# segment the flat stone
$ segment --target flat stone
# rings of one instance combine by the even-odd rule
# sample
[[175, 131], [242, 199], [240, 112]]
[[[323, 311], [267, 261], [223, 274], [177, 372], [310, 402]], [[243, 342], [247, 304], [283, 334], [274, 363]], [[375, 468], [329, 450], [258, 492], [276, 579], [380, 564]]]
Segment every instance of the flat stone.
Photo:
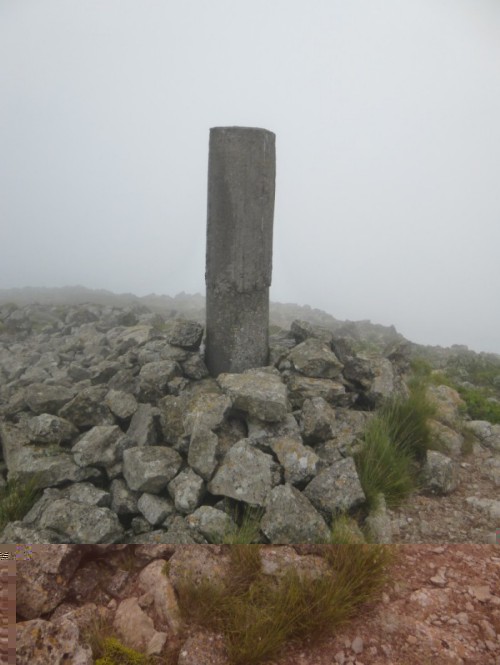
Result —
[[123, 473], [128, 486], [131, 490], [159, 494], [177, 474], [182, 463], [182, 459], [178, 453], [170, 448], [163, 446], [144, 446], [126, 449], [123, 455]]
[[248, 370], [241, 374], [220, 374], [216, 380], [222, 389], [231, 399], [234, 408], [242, 411], [250, 416], [266, 422], [282, 421], [288, 412], [287, 390], [278, 373], [274, 374], [263, 370]]

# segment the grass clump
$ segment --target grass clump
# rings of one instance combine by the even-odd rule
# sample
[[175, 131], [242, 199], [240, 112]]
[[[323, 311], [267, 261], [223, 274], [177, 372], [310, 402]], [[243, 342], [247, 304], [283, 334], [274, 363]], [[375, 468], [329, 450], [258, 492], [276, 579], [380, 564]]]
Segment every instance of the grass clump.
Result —
[[237, 526], [229, 530], [222, 536], [221, 543], [234, 545], [241, 544], [250, 544], [259, 542], [260, 536], [260, 522], [265, 511], [264, 509], [255, 507], [245, 504], [241, 506], [237, 504], [230, 511], [233, 521]]
[[431, 432], [427, 421], [435, 414], [435, 407], [426, 399], [424, 383], [417, 378], [411, 384], [409, 398], [396, 397], [388, 400], [368, 423], [363, 436], [364, 444], [360, 452], [354, 457], [360, 481], [366, 496], [369, 509], [376, 507], [377, 495], [382, 493], [385, 497], [388, 507], [399, 506], [417, 486], [416, 475], [420, 465], [425, 458], [425, 454], [432, 444]]
[[166, 650], [165, 654], [149, 656], [136, 650], [126, 646], [121, 642], [113, 628], [111, 620], [98, 615], [87, 627], [84, 631], [83, 636], [84, 642], [89, 645], [92, 651], [93, 661], [96, 665], [174, 665], [177, 661], [178, 655], [177, 650]]
[[33, 477], [27, 481], [22, 483], [10, 480], [4, 486], [0, 488], [0, 531], [10, 522], [22, 519], [42, 494], [37, 481], [37, 477]]
[[230, 662], [234, 665], [253, 665], [276, 655], [287, 641], [319, 637], [349, 619], [361, 603], [374, 599], [387, 579], [386, 570], [392, 556], [390, 549], [379, 545], [324, 545], [323, 555], [328, 565], [328, 572], [316, 578], [291, 570], [277, 578], [264, 575], [260, 568], [260, 545], [232, 548], [230, 573], [226, 584], [206, 580], [200, 584], [186, 578], [178, 587], [180, 608], [184, 618], [210, 630], [223, 633]]

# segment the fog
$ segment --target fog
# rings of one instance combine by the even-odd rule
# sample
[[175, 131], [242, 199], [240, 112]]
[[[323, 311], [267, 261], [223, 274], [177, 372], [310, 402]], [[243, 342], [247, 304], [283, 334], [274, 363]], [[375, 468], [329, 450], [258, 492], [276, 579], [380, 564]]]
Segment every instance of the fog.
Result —
[[320, 307], [337, 318], [392, 324], [411, 341], [438, 345], [466, 344], [474, 350], [500, 353], [500, 122], [500, 5], [497, 0], [313, 0], [98, 0], [0, 0], [0, 287], [77, 285], [142, 295], [204, 292], [208, 143], [210, 127], [232, 125], [263, 127], [276, 133], [277, 174], [271, 300]]

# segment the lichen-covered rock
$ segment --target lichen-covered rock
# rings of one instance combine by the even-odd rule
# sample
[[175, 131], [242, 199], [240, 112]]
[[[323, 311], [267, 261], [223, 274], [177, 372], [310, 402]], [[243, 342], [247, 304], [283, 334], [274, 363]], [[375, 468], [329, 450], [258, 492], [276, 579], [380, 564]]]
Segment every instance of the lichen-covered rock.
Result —
[[320, 466], [320, 459], [316, 453], [310, 448], [303, 445], [301, 441], [288, 437], [280, 437], [269, 440], [269, 445], [277, 457], [284, 470], [285, 481], [290, 483], [295, 486], [303, 486], [309, 482], [318, 473]]
[[122, 391], [112, 389], [105, 395], [105, 403], [113, 414], [117, 417], [123, 420], [131, 418], [137, 409], [138, 404], [135, 398], [132, 394]]
[[429, 450], [426, 453], [426, 462], [423, 469], [424, 483], [425, 489], [430, 492], [440, 494], [448, 494], [454, 491], [458, 487], [459, 481], [459, 468], [457, 462], [437, 451]]
[[131, 490], [158, 494], [167, 487], [168, 483], [178, 472], [182, 463], [182, 459], [178, 453], [170, 448], [162, 446], [145, 446], [126, 449], [123, 455], [123, 473], [128, 486]]
[[115, 425], [115, 419], [112, 413], [104, 402], [104, 398], [108, 391], [106, 387], [100, 386], [90, 386], [78, 392], [74, 398], [68, 402], [59, 410], [58, 415], [63, 418], [67, 419], [80, 429], [87, 429], [97, 425]]
[[500, 451], [500, 424], [493, 424], [487, 421], [483, 421], [474, 420], [465, 423], [465, 427], [477, 437], [483, 445], [495, 451]]
[[445, 385], [430, 385], [427, 389], [426, 394], [432, 404], [436, 407], [437, 411], [435, 419], [449, 427], [454, 428], [460, 420], [460, 410], [466, 406], [457, 391], [450, 387]]
[[108, 508], [96, 507], [62, 498], [54, 501], [45, 509], [40, 518], [39, 523], [42, 528], [52, 529], [67, 538], [67, 542], [78, 543], [113, 543], [123, 537], [124, 531], [115, 513]]
[[288, 359], [292, 364], [293, 368], [305, 376], [313, 378], [324, 378], [333, 379], [339, 377], [343, 366], [329, 347], [319, 339], [311, 337], [296, 346], [288, 355]]
[[38, 444], [50, 444], [59, 445], [63, 443], [71, 441], [71, 439], [78, 435], [78, 429], [70, 422], [62, 418], [47, 413], [43, 413], [29, 420], [27, 424], [27, 434], [31, 442]]
[[235, 533], [237, 529], [237, 525], [229, 515], [221, 510], [205, 505], [196, 509], [191, 515], [187, 516], [186, 521], [189, 527], [197, 531], [211, 543], [219, 543], [223, 541], [224, 537], [231, 533]]
[[196, 427], [192, 433], [189, 445], [188, 456], [188, 464], [197, 474], [207, 481], [211, 479], [217, 466], [218, 442], [218, 436], [213, 432], [203, 427]]
[[126, 448], [136, 445], [129, 437], [125, 436], [120, 428], [116, 426], [95, 426], [81, 437], [77, 443], [73, 446], [72, 451], [74, 461], [81, 467], [92, 466], [101, 466], [105, 468], [111, 467], [122, 458], [123, 452]]
[[231, 398], [233, 407], [249, 415], [263, 421], [270, 422], [280, 421], [285, 418], [288, 408], [286, 387], [278, 373], [274, 374], [268, 371], [248, 370], [241, 374], [220, 374], [217, 380], [222, 390]]
[[355, 400], [357, 396], [356, 393], [347, 393], [344, 384], [338, 381], [328, 379], [312, 378], [295, 374], [285, 376], [285, 378], [289, 393], [289, 398], [293, 407], [297, 408], [301, 408], [305, 400], [320, 397], [333, 406], [350, 406]]
[[170, 324], [166, 334], [167, 341], [172, 345], [177, 346], [194, 351], [199, 348], [203, 335], [203, 327], [199, 324], [193, 321], [179, 319]]
[[153, 621], [141, 608], [137, 598], [132, 597], [122, 600], [117, 608], [113, 622], [113, 626], [127, 646], [145, 653], [149, 655], [156, 654], [160, 654], [164, 647], [168, 637], [166, 633], [155, 630]]
[[171, 515], [176, 511], [172, 502], [169, 498], [147, 493], [143, 493], [137, 502], [137, 508], [152, 526], [157, 526], [161, 524]]
[[182, 372], [177, 362], [168, 360], [161, 360], [163, 361], [151, 362], [143, 365], [139, 373], [137, 393], [140, 401], [145, 402], [154, 402], [164, 396], [168, 391], [168, 383], [175, 377], [180, 377]]
[[191, 469], [182, 471], [172, 480], [168, 484], [168, 491], [174, 502], [176, 509], [183, 514], [188, 514], [194, 511], [200, 504], [206, 491], [205, 483], [202, 478]]
[[50, 385], [43, 383], [33, 383], [25, 389], [24, 398], [27, 404], [33, 413], [38, 414], [46, 413], [56, 415], [60, 409], [74, 397], [74, 390], [62, 385]]
[[225, 496], [254, 505], [263, 506], [272, 486], [272, 472], [273, 461], [271, 456], [255, 448], [246, 440], [242, 440], [233, 446], [229, 451], [212, 479], [208, 485], [208, 489], [212, 494]]
[[328, 440], [332, 438], [335, 428], [335, 412], [322, 396], [304, 400], [302, 407], [301, 418], [301, 428], [304, 439], [307, 443], [315, 443]]
[[135, 446], [153, 446], [160, 442], [160, 410], [150, 404], [138, 404], [130, 423], [127, 433], [128, 437], [133, 441]]
[[304, 494], [321, 513], [330, 519], [337, 513], [351, 511], [366, 500], [356, 469], [353, 458], [349, 457], [333, 464], [322, 471], [310, 482], [304, 490]]
[[329, 535], [329, 530], [325, 521], [306, 497], [289, 483], [272, 488], [266, 503], [266, 511], [260, 523], [260, 529], [272, 543], [308, 543], [327, 542]]
[[88, 644], [82, 643], [83, 638], [76, 624], [65, 617], [53, 622], [40, 619], [16, 623], [16, 662], [20, 664], [39, 665], [66, 665], [70, 657], [72, 665], [92, 665], [94, 661], [91, 648]]

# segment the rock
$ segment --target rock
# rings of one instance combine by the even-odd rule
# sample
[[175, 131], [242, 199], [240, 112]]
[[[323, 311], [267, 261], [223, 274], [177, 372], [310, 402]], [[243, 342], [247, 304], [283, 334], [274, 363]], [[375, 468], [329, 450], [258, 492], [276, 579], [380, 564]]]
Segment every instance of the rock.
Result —
[[132, 394], [117, 390], [112, 389], [108, 391], [105, 397], [105, 403], [113, 414], [117, 417], [123, 420], [131, 418], [137, 409], [138, 404], [135, 398]]
[[426, 462], [423, 470], [424, 480], [424, 488], [429, 492], [441, 494], [448, 494], [454, 491], [458, 487], [459, 481], [459, 468], [456, 462], [438, 451], [428, 450], [426, 453]]
[[320, 459], [313, 450], [295, 439], [288, 437], [281, 437], [270, 440], [269, 444], [272, 450], [275, 454], [284, 470], [285, 477], [285, 481], [296, 486], [303, 486], [309, 482], [318, 473], [320, 464]]
[[311, 503], [303, 494], [289, 484], [285, 484], [272, 488], [266, 503], [266, 511], [260, 523], [260, 529], [272, 543], [304, 543], [327, 542], [329, 537], [329, 530], [324, 520]]
[[132, 597], [121, 601], [117, 608], [114, 619], [113, 625], [115, 629], [119, 634], [125, 645], [148, 654], [160, 654], [167, 640], [167, 634], [155, 630], [152, 619], [143, 611], [138, 602], [137, 598]]
[[130, 448], [124, 451], [123, 458], [123, 473], [128, 486], [131, 490], [158, 494], [167, 487], [169, 481], [175, 477], [181, 467], [182, 459], [176, 451], [163, 446], [146, 446]]
[[192, 469], [188, 469], [181, 472], [172, 480], [168, 483], [168, 491], [174, 502], [176, 508], [180, 513], [185, 514], [192, 513], [195, 509], [199, 507], [201, 501], [206, 491], [205, 484], [202, 478], [195, 473]]
[[335, 355], [327, 345], [320, 340], [312, 337], [299, 344], [289, 353], [287, 358], [291, 363], [294, 370], [308, 377], [315, 378], [323, 378], [334, 379], [340, 376], [343, 366]]
[[203, 327], [196, 322], [179, 319], [169, 326], [166, 336], [167, 341], [172, 345], [177, 346], [194, 351], [199, 348], [203, 335]]
[[123, 537], [123, 529], [115, 513], [109, 509], [91, 506], [66, 499], [57, 499], [49, 505], [43, 513], [39, 521], [41, 527], [53, 530], [67, 538], [69, 542], [78, 543], [112, 543]]
[[381, 494], [377, 497], [376, 508], [371, 511], [370, 512], [365, 521], [365, 528], [369, 535], [369, 542], [384, 544], [388, 544], [392, 543], [392, 531], [391, 520], [387, 512], [386, 503], [383, 494]]
[[266, 422], [274, 422], [284, 420], [288, 410], [287, 397], [287, 390], [279, 375], [265, 371], [253, 370], [248, 370], [241, 374], [222, 374], [216, 379], [222, 389], [231, 399], [234, 408], [242, 411], [250, 416]]
[[111, 509], [118, 515], [124, 515], [135, 514], [139, 511], [138, 504], [138, 494], [129, 489], [126, 484], [122, 479], [114, 479], [111, 483], [110, 487], [111, 501]]
[[154, 446], [160, 442], [160, 420], [161, 418], [159, 409], [148, 404], [138, 404], [127, 431], [128, 437], [133, 441], [135, 446]]
[[224, 458], [222, 463], [212, 479], [208, 484], [208, 489], [212, 494], [225, 496], [254, 505], [263, 506], [270, 491], [272, 482], [271, 471], [273, 462], [272, 457], [256, 449], [246, 440], [242, 440], [231, 448]]
[[317, 339], [327, 346], [331, 345], [333, 338], [333, 332], [326, 328], [301, 320], [294, 320], [291, 324], [291, 331], [297, 343], [301, 343], [310, 338]]
[[108, 391], [105, 387], [99, 386], [91, 386], [80, 391], [72, 400], [68, 402], [59, 410], [58, 415], [63, 418], [67, 419], [80, 429], [89, 429], [94, 426], [99, 425], [114, 425], [115, 421], [114, 417], [109, 409], [104, 402], [104, 398]]
[[150, 593], [153, 597], [155, 608], [155, 612], [161, 621], [168, 625], [170, 634], [177, 635], [180, 631], [182, 626], [182, 622], [179, 608], [173, 587], [167, 575], [164, 574], [164, 569], [167, 562], [163, 559], [157, 559], [146, 566], [139, 575], [138, 580], [140, 586], [145, 593]]
[[228, 534], [236, 532], [237, 526], [233, 519], [227, 513], [207, 505], [198, 508], [186, 518], [188, 526], [197, 531], [210, 543], [219, 543], [223, 541], [224, 537]]
[[464, 441], [463, 435], [438, 421], [434, 420], [430, 420], [428, 423], [433, 437], [437, 442], [440, 448], [444, 452], [456, 456], [460, 455]]
[[188, 456], [188, 463], [191, 468], [205, 480], [209, 481], [212, 477], [217, 466], [218, 448], [218, 438], [216, 434], [209, 430], [203, 427], [197, 427], [192, 433], [189, 445]]
[[466, 498], [466, 502], [479, 510], [484, 513], [493, 521], [499, 522], [500, 518], [500, 500], [480, 498], [473, 496]]
[[182, 372], [178, 364], [174, 361], [166, 360], [155, 362], [151, 362], [143, 365], [139, 373], [138, 382], [138, 397], [140, 401], [147, 402], [154, 402], [164, 396], [168, 391], [168, 383], [175, 377], [181, 376]]
[[230, 661], [227, 655], [227, 651], [220, 635], [200, 631], [191, 636], [184, 642], [177, 661], [178, 665], [230, 665]]
[[460, 409], [464, 408], [465, 404], [456, 390], [448, 386], [444, 385], [436, 386], [431, 384], [427, 389], [426, 393], [429, 400], [436, 408], [437, 412], [435, 416], [436, 420], [449, 427], [454, 428], [460, 420]]
[[60, 409], [74, 397], [74, 391], [62, 385], [49, 385], [42, 383], [33, 383], [25, 389], [24, 398], [31, 411], [38, 415], [45, 413], [50, 414], [57, 414]]
[[356, 397], [355, 393], [347, 393], [344, 385], [340, 382], [327, 379], [309, 378], [309, 377], [292, 374], [284, 377], [289, 391], [288, 395], [291, 403], [294, 408], [301, 408], [305, 400], [320, 397], [333, 406], [348, 406], [355, 402]]
[[47, 413], [43, 413], [29, 420], [27, 426], [27, 432], [29, 440], [36, 444], [49, 444], [60, 445], [70, 441], [79, 433], [77, 428], [72, 425], [69, 421]]
[[326, 400], [321, 397], [317, 397], [310, 399], [305, 399], [302, 406], [301, 419], [301, 428], [304, 439], [307, 443], [312, 443], [323, 442], [332, 438], [335, 428], [335, 413]]
[[77, 443], [73, 446], [72, 451], [74, 460], [80, 467], [95, 466], [109, 468], [122, 459], [124, 449], [137, 445], [130, 438], [124, 435], [122, 431], [117, 425], [112, 426], [95, 426], [81, 437]]
[[78, 546], [65, 544], [54, 547], [46, 547], [39, 548], [37, 555], [23, 561], [22, 565], [18, 566], [16, 581], [16, 613], [24, 619], [34, 619], [55, 609], [65, 596], [67, 592], [67, 584], [78, 567], [82, 557], [82, 553]]
[[157, 496], [157, 495], [147, 493], [143, 493], [140, 498], [136, 503], [137, 508], [144, 516], [151, 526], [157, 526], [163, 523], [171, 515], [175, 513], [175, 509], [172, 501], [167, 498]]
[[62, 616], [60, 620], [52, 622], [39, 619], [16, 624], [16, 662], [20, 665], [45, 665], [49, 662], [53, 665], [66, 665], [70, 657], [72, 665], [92, 665], [94, 661], [90, 646], [81, 643], [82, 638], [79, 630], [75, 623]]
[[465, 428], [474, 434], [481, 442], [485, 446], [495, 451], [500, 451], [500, 424], [493, 425], [487, 421], [479, 421], [470, 421], [465, 423]]
[[359, 480], [353, 458], [349, 457], [333, 464], [322, 471], [310, 482], [304, 490], [304, 494], [319, 511], [330, 520], [338, 512], [347, 512], [355, 508], [366, 500], [364, 493]]

